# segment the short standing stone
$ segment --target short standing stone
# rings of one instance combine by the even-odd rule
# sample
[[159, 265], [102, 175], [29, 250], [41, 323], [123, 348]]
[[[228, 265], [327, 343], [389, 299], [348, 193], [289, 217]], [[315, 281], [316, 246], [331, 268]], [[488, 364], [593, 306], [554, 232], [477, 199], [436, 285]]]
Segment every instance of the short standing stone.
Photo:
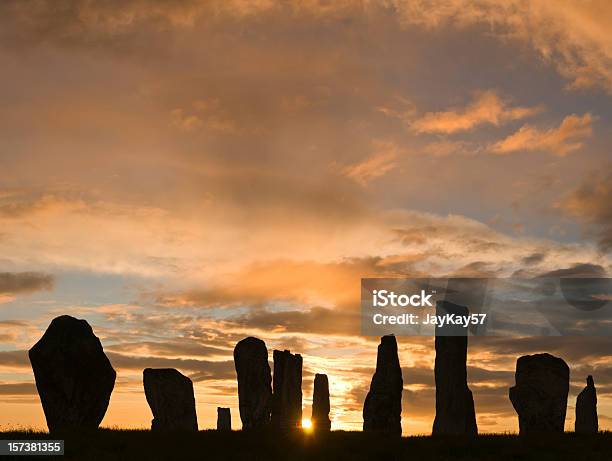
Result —
[[509, 396], [513, 406], [518, 414], [520, 434], [563, 432], [566, 413], [567, 399], [569, 388], [569, 367], [563, 360], [546, 353], [533, 355], [523, 356], [518, 359], [515, 376], [516, 385], [509, 390]]
[[331, 426], [331, 422], [329, 417], [330, 407], [329, 390], [328, 377], [324, 374], [315, 374], [314, 385], [312, 412], [311, 420], [314, 430], [320, 432], [329, 431]]
[[193, 387], [192, 381], [175, 369], [156, 369], [146, 368], [143, 373], [143, 379], [146, 399], [153, 413], [153, 417], [151, 429], [155, 431], [197, 431], [198, 428]]
[[[477, 430], [473, 397], [467, 383], [467, 372], [466, 365], [468, 340], [466, 328], [452, 325], [441, 326], [436, 326], [435, 351], [436, 414], [433, 426], [433, 434], [458, 434], [477, 435]], [[465, 316], [469, 315], [468, 308], [446, 301], [436, 303], [436, 315], [440, 316], [450, 314]]]
[[48, 427], [51, 432], [64, 429], [79, 428], [93, 429], [98, 427], [104, 417], [115, 382], [116, 374], [104, 352], [100, 342], [87, 322], [65, 315], [54, 319], [42, 337], [29, 351], [29, 356]]
[[238, 382], [239, 410], [243, 429], [261, 428], [269, 425], [272, 404], [271, 371], [268, 362], [268, 352], [265, 344], [262, 340], [252, 337], [248, 337], [238, 342], [234, 350], [234, 359]]
[[231, 415], [230, 408], [226, 408], [218, 407], [217, 410], [217, 430], [224, 431], [231, 431]]
[[402, 372], [399, 361], [396, 338], [392, 335], [382, 336], [378, 350], [376, 370], [371, 383], [370, 389], [366, 397], [363, 410], [364, 425], [362, 430], [381, 432], [397, 435], [401, 435], [401, 402], [403, 386]]
[[284, 429], [292, 429], [301, 427], [302, 413], [302, 357], [298, 354], [292, 354], [287, 350], [282, 351], [274, 350], [273, 354], [274, 362], [273, 389], [272, 424], [275, 428]]
[[575, 432], [578, 433], [598, 433], [598, 427], [597, 402], [597, 396], [593, 378], [589, 375], [587, 378], [587, 386], [578, 394], [576, 402], [576, 409]]

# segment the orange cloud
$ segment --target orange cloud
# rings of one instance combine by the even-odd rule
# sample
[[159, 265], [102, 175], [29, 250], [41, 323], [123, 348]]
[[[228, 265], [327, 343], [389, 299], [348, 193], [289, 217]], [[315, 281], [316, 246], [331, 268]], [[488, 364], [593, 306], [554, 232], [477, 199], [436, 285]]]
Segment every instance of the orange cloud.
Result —
[[608, 93], [612, 93], [612, 27], [610, 11], [612, 5], [606, 0], [595, 0], [580, 2], [561, 0], [553, 2], [546, 0], [535, 0], [527, 2], [520, 0], [510, 0], [503, 2], [496, 0], [434, 0], [427, 2], [408, 2], [401, 0], [392, 0], [393, 4], [397, 10], [403, 23], [407, 25], [418, 25], [431, 29], [450, 26], [462, 28], [480, 24], [489, 27], [492, 34], [502, 40], [516, 40], [527, 44], [533, 48], [545, 62], [553, 64], [561, 75], [569, 80], [569, 89], [594, 87], [601, 88]]
[[206, 290], [196, 290], [173, 294], [172, 293], [159, 295], [157, 301], [163, 305], [174, 306], [230, 307], [237, 305], [259, 306], [280, 301], [310, 305], [315, 304], [330, 306], [359, 300], [352, 288], [359, 283], [360, 278], [385, 271], [384, 267], [378, 267], [379, 258], [354, 258], [339, 262], [322, 263], [324, 262], [282, 260], [262, 262], [249, 265], [236, 272], [219, 277], [215, 284]]
[[565, 117], [558, 128], [553, 128], [546, 130], [541, 130], [530, 125], [525, 125], [513, 134], [502, 140], [494, 144], [491, 148], [494, 153], [503, 155], [521, 151], [545, 151], [560, 156], [564, 156], [583, 147], [585, 139], [591, 136], [592, 132], [592, 123], [594, 118], [589, 112], [581, 116], [573, 114]]
[[182, 2], [170, 2], [129, 0], [122, 2], [119, 9], [115, 4], [74, 0], [69, 8], [57, 9], [53, 0], [35, 2], [1, 2], [0, 17], [12, 18], [5, 26], [18, 41], [26, 42], [51, 40], [73, 46], [101, 45], [117, 51], [117, 43], [127, 38], [137, 43], [137, 33], [150, 27], [166, 31], [195, 28], [201, 22], [213, 23], [228, 19], [248, 20], [254, 16], [299, 16], [311, 19], [329, 19], [366, 16], [376, 18], [382, 13], [399, 18], [401, 25], [407, 27], [416, 25], [430, 29], [450, 26], [460, 28], [481, 24], [489, 28], [492, 35], [504, 41], [513, 40], [529, 44], [545, 62], [551, 62], [561, 75], [568, 79], [570, 88], [599, 87], [612, 94], [612, 46], [610, 4], [607, 0], [594, 0], [579, 2], [568, 0], [551, 1], [493, 0], [433, 0], [426, 2], [415, 2], [403, 0], [390, 0], [383, 2], [303, 0], [287, 3], [273, 0], [193, 0]]
[[542, 107], [511, 107], [508, 101], [503, 99], [493, 91], [489, 90], [477, 94], [473, 101], [464, 108], [457, 107], [439, 112], [430, 112], [415, 120], [410, 123], [411, 129], [418, 133], [437, 133], [450, 134], [463, 131], [468, 131], [484, 124], [499, 126], [504, 123], [529, 117], [541, 112]]
[[391, 143], [383, 143], [378, 143], [378, 150], [363, 161], [353, 164], [345, 166], [340, 170], [341, 174], [363, 186], [367, 185], [374, 180], [382, 177], [392, 170], [396, 168], [396, 160], [398, 156], [398, 150], [396, 146]]

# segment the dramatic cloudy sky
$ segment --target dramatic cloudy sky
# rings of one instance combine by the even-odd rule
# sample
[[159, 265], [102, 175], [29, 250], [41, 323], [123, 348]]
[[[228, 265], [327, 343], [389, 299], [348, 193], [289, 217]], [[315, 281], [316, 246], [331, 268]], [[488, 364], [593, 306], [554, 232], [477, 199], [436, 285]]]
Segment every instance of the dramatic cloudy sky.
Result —
[[[612, 269], [612, 8], [609, 1], [375, 0], [175, 0], [3, 0], [0, 7], [0, 426], [45, 426], [26, 353], [55, 316], [65, 313], [89, 320], [119, 374], [104, 426], [148, 427], [151, 417], [141, 388], [143, 367], [176, 367], [194, 380], [200, 428], [215, 426], [216, 406], [231, 406], [235, 427], [239, 427], [232, 349], [247, 334], [265, 339], [269, 349], [288, 348], [304, 356], [304, 413], [310, 416], [313, 373], [327, 372], [331, 382], [333, 428], [360, 429], [362, 404], [373, 372], [378, 339], [359, 336], [359, 278], [386, 275], [534, 275], [584, 264], [608, 275]], [[564, 358], [572, 368], [567, 428], [573, 427], [575, 397], [590, 372], [598, 385], [600, 426], [612, 430], [612, 337], [475, 338], [470, 344], [468, 373], [481, 431], [517, 431], [517, 419], [507, 398], [517, 355], [547, 351]], [[403, 433], [429, 433], [434, 418], [433, 341], [429, 338], [399, 338], [404, 375]]]

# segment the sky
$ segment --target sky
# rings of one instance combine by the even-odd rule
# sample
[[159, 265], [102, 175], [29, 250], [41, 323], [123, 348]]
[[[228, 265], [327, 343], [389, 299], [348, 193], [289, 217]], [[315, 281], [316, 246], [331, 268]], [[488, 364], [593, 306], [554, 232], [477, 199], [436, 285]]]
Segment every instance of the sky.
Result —
[[[289, 349], [304, 357], [304, 416], [310, 416], [314, 373], [329, 374], [332, 429], [361, 430], [363, 402], [375, 367], [378, 338], [359, 335], [360, 278], [365, 277], [534, 276], [553, 271], [588, 267], [609, 276], [612, 269], [612, 5], [607, 1], [380, 0], [181, 0], [4, 0], [0, 8], [0, 428], [46, 426], [26, 353], [57, 315], [68, 314], [89, 321], [119, 376], [102, 426], [149, 427], [151, 416], [141, 384], [144, 367], [174, 367], [194, 380], [199, 428], [215, 427], [217, 405], [231, 407], [234, 429], [240, 427], [232, 351], [238, 340], [251, 335], [265, 340], [272, 361], [272, 349]], [[612, 337], [470, 338], [467, 372], [481, 432], [518, 432], [518, 420], [507, 396], [518, 356], [545, 351], [564, 358], [572, 369], [566, 428], [573, 429], [575, 397], [592, 373], [598, 390], [600, 428], [612, 430]], [[404, 435], [430, 433], [435, 411], [433, 338], [398, 337], [404, 383], [402, 424]]]

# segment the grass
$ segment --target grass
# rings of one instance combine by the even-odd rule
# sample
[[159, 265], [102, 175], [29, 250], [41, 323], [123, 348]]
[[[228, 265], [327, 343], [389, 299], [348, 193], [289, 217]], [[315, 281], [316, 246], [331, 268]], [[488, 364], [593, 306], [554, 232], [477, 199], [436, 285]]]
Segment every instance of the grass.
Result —
[[[0, 432], [0, 439], [65, 439], [65, 456], [36, 458], [88, 461], [104, 461], [119, 460], [134, 461], [145, 460], [149, 461], [166, 460], [179, 461], [200, 460], [299, 461], [303, 460], [330, 461], [349, 460], [353, 461], [436, 460], [486, 460], [505, 461], [536, 460], [540, 461], [557, 460], [612, 460], [612, 433], [608, 432], [587, 436], [570, 433], [554, 435], [523, 437], [512, 435], [485, 435], [474, 438], [464, 437], [417, 437], [387, 438], [366, 433], [337, 431], [319, 436], [300, 432], [281, 434], [269, 432], [231, 432], [201, 431], [197, 433], [163, 434], [142, 430], [124, 430], [103, 429], [93, 432], [79, 432], [51, 435], [42, 432], [24, 431]], [[23, 460], [25, 456], [13, 457], [5, 456], [2, 460], [14, 459]]]

